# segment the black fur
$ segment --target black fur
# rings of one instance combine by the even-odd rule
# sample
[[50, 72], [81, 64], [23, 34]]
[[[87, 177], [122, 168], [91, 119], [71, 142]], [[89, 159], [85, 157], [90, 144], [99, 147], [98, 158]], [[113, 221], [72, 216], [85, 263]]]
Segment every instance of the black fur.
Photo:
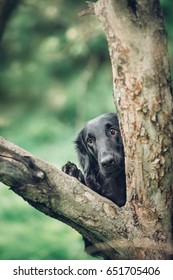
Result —
[[[85, 126], [79, 133], [75, 141], [76, 151], [77, 151], [80, 164], [83, 170], [83, 175], [76, 165], [70, 162], [63, 166], [62, 170], [68, 174], [75, 177], [84, 184], [101, 195], [111, 200], [121, 208], [126, 203], [126, 185], [125, 172], [124, 153], [123, 144], [121, 136], [117, 117], [115, 113], [107, 113], [96, 118], [88, 122]], [[89, 241], [84, 238], [86, 251], [93, 255], [102, 255], [102, 253], [96, 251], [96, 247]]]
[[76, 148], [78, 155], [79, 161], [81, 165], [83, 170], [83, 175], [81, 172], [76, 166], [75, 164], [69, 162], [63, 167], [63, 171], [68, 174], [77, 178], [83, 183], [87, 186], [101, 195], [111, 200], [120, 207], [124, 205], [126, 201], [126, 183], [125, 176], [124, 153], [123, 144], [121, 136], [117, 117], [115, 113], [107, 113], [96, 118], [88, 122], [85, 126], [80, 132], [75, 142]]

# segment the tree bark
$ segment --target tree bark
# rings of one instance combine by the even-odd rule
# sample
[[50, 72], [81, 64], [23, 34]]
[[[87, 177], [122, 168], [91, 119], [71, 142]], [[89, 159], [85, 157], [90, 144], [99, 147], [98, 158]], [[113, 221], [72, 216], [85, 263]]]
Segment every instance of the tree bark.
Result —
[[[0, 137], [0, 181], [9, 186], [15, 193], [19, 195], [31, 205], [40, 211], [71, 226], [92, 242], [97, 244], [98, 250], [106, 251], [102, 254], [107, 258], [116, 259], [127, 258], [126, 251], [127, 245], [130, 249], [130, 252], [134, 251], [126, 236], [126, 225], [127, 221], [123, 219], [123, 210], [107, 199], [97, 194], [87, 187], [83, 185], [76, 179], [67, 175], [61, 171], [40, 159], [33, 156], [26, 151]], [[132, 253], [130, 257], [134, 257]]]
[[111, 202], [95, 193], [72, 178], [46, 163], [1, 138], [0, 143], [0, 180], [11, 187], [13, 191], [20, 195], [34, 207], [50, 216], [63, 221], [77, 230], [95, 244], [98, 249], [103, 249], [104, 255], [112, 259], [170, 259], [173, 254], [171, 218], [172, 212], [173, 173], [172, 116], [173, 107], [171, 94], [170, 75], [167, 52], [166, 36], [159, 2], [155, 0], [136, 0], [100, 0], [95, 3], [89, 3], [89, 8], [81, 14], [94, 14], [102, 23], [107, 37], [112, 65], [113, 77], [114, 95], [125, 148], [126, 162], [127, 192], [127, 203], [123, 208], [119, 208]]
[[[126, 171], [128, 194], [128, 200], [127, 204], [133, 213], [134, 221], [137, 224], [135, 236], [139, 236], [142, 244], [148, 243], [152, 240], [163, 243], [171, 240], [172, 230], [171, 224], [173, 188], [173, 145], [172, 141], [173, 125], [173, 105], [172, 100], [170, 70], [168, 61], [167, 40], [159, 0], [145, 0], [141, 1], [137, 0], [128, 1], [114, 0], [100, 0], [90, 6], [90, 10], [92, 9], [104, 27], [108, 42], [113, 74], [114, 98], [119, 117], [120, 124], [124, 142], [126, 159]], [[141, 258], [162, 258], [166, 257], [160, 252], [154, 256], [154, 250], [152, 253], [152, 247], [145, 249], [141, 247], [137, 249]]]
[[7, 23], [9, 19], [9, 18], [15, 9], [21, 1], [22, 0], [0, 0], [0, 39], [1, 39], [5, 29]]

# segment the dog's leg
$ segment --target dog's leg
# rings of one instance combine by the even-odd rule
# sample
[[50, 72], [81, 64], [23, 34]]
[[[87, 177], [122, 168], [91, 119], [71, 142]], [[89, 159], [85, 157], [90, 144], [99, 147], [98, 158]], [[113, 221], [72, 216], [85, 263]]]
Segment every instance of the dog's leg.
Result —
[[84, 176], [83, 175], [80, 169], [78, 169], [76, 165], [73, 163], [71, 163], [70, 161], [68, 162], [62, 167], [62, 171], [67, 174], [78, 179], [81, 183], [85, 184]]

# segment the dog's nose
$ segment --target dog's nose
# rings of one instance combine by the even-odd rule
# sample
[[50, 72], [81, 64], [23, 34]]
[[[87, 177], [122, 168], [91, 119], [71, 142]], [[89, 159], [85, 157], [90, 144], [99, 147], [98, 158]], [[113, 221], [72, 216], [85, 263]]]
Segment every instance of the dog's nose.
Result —
[[114, 165], [115, 161], [113, 157], [114, 156], [107, 155], [109, 156], [104, 157], [101, 161], [102, 162], [100, 162], [103, 168], [107, 169]]

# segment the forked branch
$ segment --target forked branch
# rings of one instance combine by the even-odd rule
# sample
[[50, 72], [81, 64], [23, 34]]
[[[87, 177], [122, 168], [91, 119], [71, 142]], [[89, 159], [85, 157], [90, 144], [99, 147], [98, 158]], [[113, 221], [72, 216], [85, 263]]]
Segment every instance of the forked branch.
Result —
[[[38, 210], [69, 225], [93, 242], [98, 244], [98, 248], [102, 248], [105, 252], [105, 255], [111, 258], [117, 257], [119, 249], [115, 250], [112, 240], [120, 238], [118, 231], [122, 231], [122, 227], [125, 227], [122, 217], [123, 211], [117, 207], [110, 201], [100, 196], [82, 184], [74, 178], [67, 175], [56, 168], [40, 159], [33, 156], [26, 151], [7, 141], [1, 137], [0, 140], [0, 181], [9, 186], [17, 194]], [[117, 218], [123, 222], [116, 222]], [[101, 241], [105, 243], [100, 244]]]

